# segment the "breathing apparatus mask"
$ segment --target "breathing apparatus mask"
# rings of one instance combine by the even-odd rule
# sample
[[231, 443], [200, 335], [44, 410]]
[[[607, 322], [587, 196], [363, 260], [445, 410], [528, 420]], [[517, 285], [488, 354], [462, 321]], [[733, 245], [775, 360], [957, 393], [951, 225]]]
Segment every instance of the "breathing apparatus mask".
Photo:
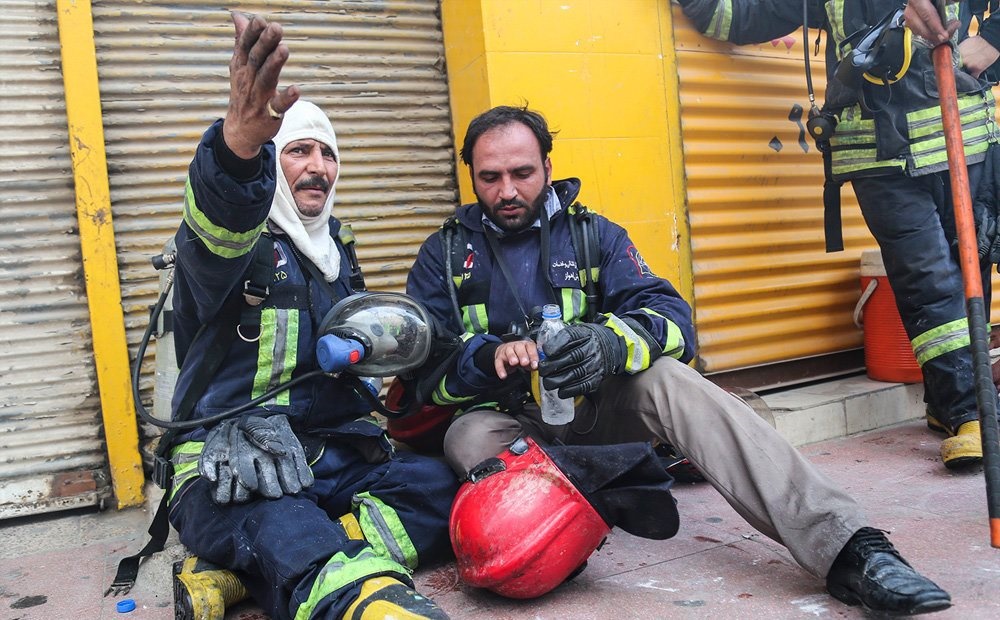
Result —
[[[151, 314], [151, 321], [142, 339], [133, 374], [133, 390], [137, 411], [144, 420], [156, 426], [171, 429], [189, 429], [213, 423], [252, 409], [290, 388], [321, 375], [343, 378], [378, 412], [388, 417], [398, 417], [402, 412], [388, 410], [378, 398], [378, 389], [371, 389], [362, 379], [400, 375], [419, 368], [432, 352], [435, 337], [432, 319], [419, 302], [403, 294], [387, 292], [363, 292], [352, 295], [335, 304], [321, 322], [316, 352], [319, 368], [272, 388], [262, 395], [242, 405], [206, 418], [167, 421], [154, 417], [143, 407], [138, 393], [139, 371], [152, 330], [169, 295], [172, 282], [170, 278]], [[158, 269], [172, 269], [174, 256], [154, 258], [163, 264]]]
[[856, 90], [861, 88], [865, 81], [877, 85], [886, 85], [894, 83], [903, 77], [910, 67], [912, 47], [912, 33], [904, 24], [904, 9], [900, 8], [888, 14], [872, 27], [855, 32], [839, 44], [842, 58], [835, 71], [835, 77], [845, 85]]
[[364, 292], [352, 295], [340, 301], [327, 313], [320, 325], [320, 336], [317, 342], [317, 359], [320, 366], [327, 373], [347, 372], [357, 376], [385, 377], [398, 375], [417, 369], [427, 360], [432, 346], [433, 332], [427, 311], [415, 300], [403, 294], [386, 292]]

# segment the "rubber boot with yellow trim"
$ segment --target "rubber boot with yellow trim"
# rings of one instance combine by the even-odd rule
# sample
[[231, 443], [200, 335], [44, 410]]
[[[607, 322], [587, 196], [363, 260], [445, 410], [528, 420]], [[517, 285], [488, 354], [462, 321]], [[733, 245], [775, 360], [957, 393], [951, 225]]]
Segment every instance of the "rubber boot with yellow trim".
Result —
[[976, 420], [961, 424], [954, 435], [943, 440], [941, 446], [941, 456], [945, 466], [950, 469], [963, 468], [981, 463], [983, 458], [980, 422]]
[[343, 620], [437, 620], [447, 620], [448, 616], [430, 599], [419, 594], [405, 584], [391, 577], [381, 576], [368, 579], [362, 583], [360, 595], [352, 602], [343, 616]]
[[[174, 584], [175, 620], [224, 620], [226, 607], [240, 602], [248, 598], [248, 593], [235, 573], [217, 566], [197, 557], [190, 557], [174, 565]], [[364, 539], [359, 523], [353, 514], [347, 513], [338, 520], [350, 539], [359, 540]]]
[[934, 432], [951, 435], [950, 434], [947, 427], [928, 411], [926, 411], [925, 418], [926, 424], [928, 429]]
[[364, 540], [364, 536], [359, 523], [355, 515], [351, 513], [347, 513], [339, 518], [339, 523], [344, 529], [349, 539], [356, 540]]
[[248, 598], [248, 593], [236, 574], [197, 557], [192, 556], [174, 564], [173, 586], [175, 609], [175, 620], [224, 620], [226, 608]]

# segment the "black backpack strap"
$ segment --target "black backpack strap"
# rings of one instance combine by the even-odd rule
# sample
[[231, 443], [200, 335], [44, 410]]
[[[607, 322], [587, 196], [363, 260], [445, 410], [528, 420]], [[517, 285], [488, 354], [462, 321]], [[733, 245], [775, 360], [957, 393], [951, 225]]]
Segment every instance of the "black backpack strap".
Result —
[[465, 229], [459, 223], [457, 217], [453, 215], [447, 218], [443, 223], [441, 227], [442, 255], [445, 264], [446, 278], [449, 285], [448, 289], [452, 304], [452, 309], [455, 314], [457, 324], [461, 326], [464, 322], [457, 294], [457, 285], [454, 279], [454, 274], [463, 272], [465, 259], [462, 252], [456, 250], [456, 245], [464, 249], [463, 238], [458, 238]]
[[111, 595], [115, 596], [124, 595], [128, 593], [136, 580], [140, 563], [146, 557], [163, 550], [169, 534], [168, 507], [167, 507], [172, 485], [168, 484], [158, 505], [152, 522], [148, 530], [150, 539], [144, 547], [137, 553], [122, 559], [119, 563], [116, 574], [110, 587], [105, 591], [104, 596]]
[[350, 275], [349, 280], [352, 291], [357, 292], [367, 291], [364, 278], [356, 252], [356, 239], [351, 226], [347, 224], [342, 224], [338, 234], [338, 238], [344, 249], [349, 261]]
[[270, 295], [270, 285], [273, 281], [275, 260], [274, 255], [274, 238], [268, 233], [264, 231], [255, 245], [253, 260], [244, 283], [242, 295], [245, 302], [240, 313], [236, 328], [242, 338], [252, 341], [259, 337], [261, 320], [261, 306], [266, 298]]
[[581, 282], [587, 303], [584, 319], [588, 322], [593, 322], [596, 317], [598, 307], [600, 302], [597, 284], [599, 277], [601, 258], [601, 251], [598, 227], [594, 221], [592, 212], [585, 206], [577, 202], [569, 207], [569, 222], [572, 241], [578, 258]]
[[823, 155], [825, 179], [823, 190], [824, 220], [824, 231], [826, 243], [826, 253], [844, 251], [841, 212], [841, 191], [842, 182], [833, 179], [832, 170], [832, 157], [829, 143], [816, 143]]

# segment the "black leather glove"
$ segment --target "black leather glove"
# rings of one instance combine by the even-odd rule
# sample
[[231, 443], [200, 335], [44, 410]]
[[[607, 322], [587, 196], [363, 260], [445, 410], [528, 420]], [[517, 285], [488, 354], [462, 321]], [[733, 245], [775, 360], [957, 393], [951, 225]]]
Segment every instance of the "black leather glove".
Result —
[[975, 225], [977, 236], [977, 241], [980, 261], [995, 264], [1000, 263], [1000, 234], [998, 234], [998, 222], [996, 217], [992, 212], [992, 205], [984, 205], [978, 202], [974, 206]]
[[301, 444], [292, 431], [286, 415], [275, 415], [270, 417], [248, 416], [236, 421], [228, 420], [209, 431], [199, 463], [199, 471], [214, 487], [213, 497], [217, 504], [240, 503], [248, 501], [254, 493], [274, 500], [285, 494], [294, 494], [311, 485], [314, 479]]
[[539, 363], [538, 371], [546, 389], [558, 389], [559, 397], [566, 398], [591, 393], [597, 389], [605, 376], [622, 373], [627, 355], [627, 347], [624, 339], [609, 328], [595, 324], [583, 323], [569, 326], [552, 336], [544, 345], [545, 359]]

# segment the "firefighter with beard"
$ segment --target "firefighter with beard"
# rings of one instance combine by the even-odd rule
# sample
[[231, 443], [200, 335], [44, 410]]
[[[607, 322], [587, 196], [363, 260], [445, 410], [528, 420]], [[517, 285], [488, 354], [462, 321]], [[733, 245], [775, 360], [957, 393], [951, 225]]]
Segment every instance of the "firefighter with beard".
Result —
[[[424, 242], [408, 279], [406, 290], [442, 324], [462, 334], [463, 347], [438, 368], [427, 366], [410, 392], [427, 393], [435, 405], [456, 405], [465, 411], [451, 422], [444, 439], [444, 456], [461, 477], [473, 471], [466, 488], [474, 494], [481, 468], [500, 458], [511, 468], [524, 435], [540, 445], [563, 445], [568, 448], [658, 440], [678, 448], [751, 526], [787, 547], [798, 563], [825, 583], [829, 592], [841, 601], [880, 612], [914, 614], [948, 608], [950, 595], [911, 568], [880, 530], [872, 528], [856, 502], [805, 459], [744, 402], [710, 382], [687, 364], [694, 356], [695, 337], [690, 308], [669, 282], [654, 275], [621, 226], [593, 213], [589, 223], [597, 229], [600, 259], [592, 268], [584, 267], [585, 250], [572, 233], [570, 221], [578, 210], [579, 179], [553, 180], [550, 153], [554, 140], [542, 115], [526, 108], [500, 106], [471, 120], [460, 155], [469, 168], [478, 202], [460, 207], [453, 222]], [[529, 388], [528, 373], [536, 369], [547, 389], [557, 389], [560, 397], [578, 397], [574, 421], [558, 427], [545, 423]], [[546, 341], [543, 361], [527, 329], [529, 308], [558, 303], [568, 325]], [[522, 503], [496, 502], [488, 516], [492, 526], [477, 531], [503, 531], [504, 519], [538, 521], [544, 517], [523, 513]], [[482, 549], [487, 541], [467, 541], [469, 525], [452, 523], [467, 548]], [[593, 297], [581, 288], [582, 274], [591, 270], [597, 290]], [[645, 518], [675, 521], [676, 511], [664, 510]], [[452, 225], [459, 229], [447, 244], [442, 240]], [[467, 505], [461, 490], [455, 507]], [[503, 496], [510, 501], [517, 494], [516, 488]], [[520, 567], [519, 574], [533, 574], [530, 567]], [[513, 521], [507, 531], [523, 531]], [[649, 511], [639, 502], [635, 512]]]

